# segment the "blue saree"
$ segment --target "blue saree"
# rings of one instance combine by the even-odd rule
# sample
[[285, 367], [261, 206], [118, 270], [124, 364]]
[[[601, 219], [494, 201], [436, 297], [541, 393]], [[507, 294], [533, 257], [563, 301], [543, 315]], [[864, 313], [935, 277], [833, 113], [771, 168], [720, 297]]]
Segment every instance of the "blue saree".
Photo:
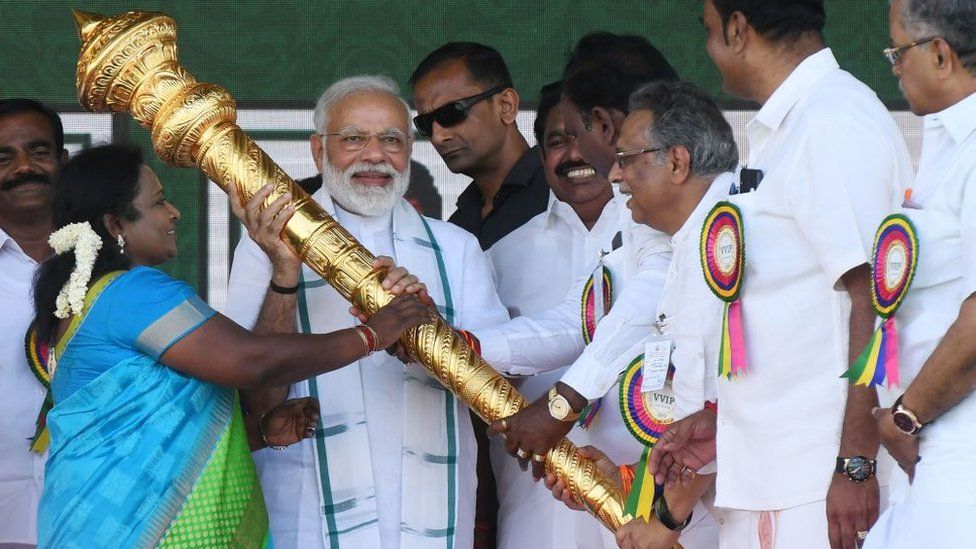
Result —
[[159, 357], [172, 345], [216, 314], [189, 286], [149, 267], [137, 267], [130, 271], [107, 274], [89, 289], [83, 314], [75, 316], [55, 348], [56, 364], [51, 386], [55, 406], [48, 416], [51, 444], [39, 514], [39, 547], [270, 547], [264, 501], [250, 454], [235, 391], [190, 377], [160, 364]]

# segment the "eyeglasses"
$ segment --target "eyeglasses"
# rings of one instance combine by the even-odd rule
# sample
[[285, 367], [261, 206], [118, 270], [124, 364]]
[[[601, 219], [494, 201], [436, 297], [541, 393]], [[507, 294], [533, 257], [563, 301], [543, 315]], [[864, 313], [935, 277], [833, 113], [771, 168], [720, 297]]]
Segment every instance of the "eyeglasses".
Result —
[[495, 95], [506, 89], [510, 86], [497, 86], [476, 95], [456, 100], [445, 104], [431, 112], [414, 117], [414, 122], [420, 134], [430, 138], [433, 131], [433, 124], [435, 120], [441, 127], [446, 128], [455, 126], [466, 120], [469, 111], [474, 105]]
[[938, 36], [927, 37], [905, 45], [888, 47], [883, 49], [883, 53], [892, 66], [898, 65], [901, 61], [905, 51], [916, 46], [925, 44], [939, 38]]
[[363, 132], [349, 131], [351, 132], [345, 132], [318, 134], [324, 137], [338, 137], [339, 145], [344, 151], [351, 152], [361, 151], [366, 147], [370, 139], [375, 137], [383, 150], [389, 153], [398, 153], [403, 151], [406, 146], [407, 138], [401, 133], [397, 131], [388, 131], [377, 134], [370, 134]]
[[631, 159], [639, 155], [654, 152], [659, 152], [663, 149], [660, 147], [651, 147], [647, 148], [637, 149], [632, 150], [620, 151], [615, 153], [617, 166], [623, 169], [629, 164]]

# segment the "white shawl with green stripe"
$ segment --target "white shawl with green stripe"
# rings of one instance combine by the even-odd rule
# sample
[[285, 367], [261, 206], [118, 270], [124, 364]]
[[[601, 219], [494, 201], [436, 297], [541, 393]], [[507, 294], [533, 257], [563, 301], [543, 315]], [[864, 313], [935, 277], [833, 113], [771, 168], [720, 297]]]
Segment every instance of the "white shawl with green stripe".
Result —
[[[276, 545], [286, 547], [381, 547], [370, 447], [360, 365], [356, 363], [292, 387], [292, 395], [317, 395], [323, 408], [316, 438], [277, 452], [263, 450], [255, 455], [265, 491]], [[467, 547], [472, 543], [475, 479], [475, 446], [467, 409], [415, 364], [404, 366], [389, 356], [390, 375], [403, 375], [403, 416], [388, 421], [401, 421], [403, 435], [400, 548]], [[393, 243], [397, 261], [425, 282], [442, 315], [457, 327], [474, 330], [505, 321], [508, 315], [495, 294], [488, 262], [472, 236], [449, 224], [423, 218], [405, 201], [400, 201], [393, 212]], [[348, 304], [306, 267], [304, 287], [299, 296], [299, 330], [304, 332], [323, 333], [353, 326], [353, 319], [347, 312]], [[261, 280], [248, 286], [243, 271], [257, 246], [248, 240], [236, 251], [228, 302], [228, 315], [245, 325], [256, 316], [257, 308], [236, 314], [235, 299], [246, 299], [245, 293], [256, 293]], [[334, 208], [322, 190], [314, 196], [330, 211]], [[317, 499], [316, 509], [309, 509]]]

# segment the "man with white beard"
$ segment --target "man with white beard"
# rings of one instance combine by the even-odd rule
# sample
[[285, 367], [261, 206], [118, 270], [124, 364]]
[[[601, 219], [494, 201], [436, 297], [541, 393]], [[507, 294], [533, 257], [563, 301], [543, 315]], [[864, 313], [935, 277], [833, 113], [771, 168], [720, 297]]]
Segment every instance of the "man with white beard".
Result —
[[[309, 548], [328, 547], [383, 548], [470, 547], [473, 541], [476, 477], [476, 445], [467, 409], [416, 364], [403, 365], [394, 357], [381, 351], [343, 369], [277, 391], [277, 399], [283, 394], [318, 396], [323, 411], [314, 437], [280, 451], [271, 448], [255, 453], [276, 546]], [[427, 284], [427, 291], [445, 320], [460, 329], [477, 330], [509, 319], [494, 289], [490, 265], [474, 236], [450, 224], [423, 217], [405, 200], [412, 144], [407, 105], [399, 96], [396, 84], [384, 76], [357, 76], [338, 81], [322, 93], [315, 110], [315, 133], [310, 140], [315, 165], [323, 173], [323, 186], [312, 196], [373, 254], [389, 256]], [[250, 235], [237, 246], [230, 278], [227, 316], [260, 333], [294, 331], [322, 333], [353, 326], [357, 321], [343, 298], [296, 258], [278, 236], [292, 210], [284, 197], [251, 218]], [[263, 395], [250, 394], [244, 399], [252, 410], [260, 410]], [[257, 210], [266, 192], [247, 205]]]

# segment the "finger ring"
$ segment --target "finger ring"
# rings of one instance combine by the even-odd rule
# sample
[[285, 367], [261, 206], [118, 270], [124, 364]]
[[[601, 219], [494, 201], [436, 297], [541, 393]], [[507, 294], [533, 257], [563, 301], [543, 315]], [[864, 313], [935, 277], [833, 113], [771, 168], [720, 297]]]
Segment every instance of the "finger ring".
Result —
[[537, 462], [542, 463], [545, 461], [545, 456], [544, 456], [540, 454], [532, 455], [532, 459]]
[[692, 478], [694, 478], [696, 474], [694, 470], [687, 466], [683, 466], [679, 474], [683, 476], [686, 472], [689, 473]]
[[520, 448], [516, 451], [517, 456], [521, 459], [526, 459], [529, 457], [529, 453], [524, 450]]
[[862, 541], [866, 539], [868, 532], [867, 530], [862, 530], [854, 532], [857, 538], [857, 539]]

